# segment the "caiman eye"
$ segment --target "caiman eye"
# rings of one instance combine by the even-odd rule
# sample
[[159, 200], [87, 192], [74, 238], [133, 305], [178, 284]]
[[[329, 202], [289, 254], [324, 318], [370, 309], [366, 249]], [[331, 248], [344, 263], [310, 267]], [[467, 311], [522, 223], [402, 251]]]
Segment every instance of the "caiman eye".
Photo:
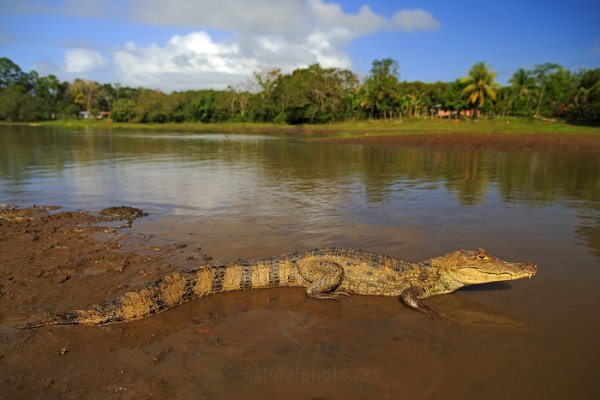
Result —
[[488, 255], [480, 254], [477, 256], [477, 260], [480, 261], [485, 261], [489, 259]]

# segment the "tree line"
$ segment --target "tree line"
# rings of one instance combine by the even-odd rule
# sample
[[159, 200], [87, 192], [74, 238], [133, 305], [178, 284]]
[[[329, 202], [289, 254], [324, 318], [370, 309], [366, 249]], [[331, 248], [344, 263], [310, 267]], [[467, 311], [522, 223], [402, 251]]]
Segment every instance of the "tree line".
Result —
[[400, 80], [398, 62], [389, 58], [373, 61], [369, 74], [362, 80], [352, 70], [337, 68], [324, 68], [317, 64], [285, 73], [276, 67], [255, 72], [248, 82], [222, 90], [194, 90], [168, 93], [153, 89], [125, 87], [118, 84], [102, 84], [94, 81], [79, 79], [69, 82], [60, 81], [55, 75], [41, 76], [35, 71], [25, 72], [8, 58], [0, 58], [0, 121], [33, 121], [108, 116], [118, 122], [162, 123], [171, 122], [269, 122], [293, 124], [305, 124], [367, 119], [430, 118], [439, 117], [516, 116], [534, 118], [559, 118], [574, 123], [600, 125], [600, 68], [574, 72], [552, 63], [538, 65], [532, 70], [518, 69], [504, 86], [499, 85], [491, 68], [483, 63], [476, 63], [465, 77], [449, 82], [424, 83], [419, 81], [409, 82]]

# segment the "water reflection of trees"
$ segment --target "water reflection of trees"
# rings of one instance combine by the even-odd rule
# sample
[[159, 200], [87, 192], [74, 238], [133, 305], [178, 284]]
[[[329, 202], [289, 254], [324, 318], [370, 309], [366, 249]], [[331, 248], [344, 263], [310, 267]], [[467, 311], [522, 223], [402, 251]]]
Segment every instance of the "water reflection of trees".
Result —
[[600, 262], [600, 204], [596, 202], [586, 204], [586, 206], [578, 209], [578, 215], [579, 225], [575, 228], [575, 233], [579, 239], [587, 246]]
[[437, 149], [410, 147], [391, 148], [347, 145], [330, 145], [302, 142], [295, 139], [237, 140], [232, 136], [221, 135], [219, 140], [199, 140], [192, 135], [145, 134], [100, 132], [67, 132], [50, 129], [34, 129], [23, 127], [2, 127], [0, 138], [0, 175], [16, 184], [28, 179], [39, 170], [60, 171], [70, 165], [77, 164], [86, 166], [101, 162], [127, 163], [133, 160], [146, 160], [150, 163], [204, 161], [216, 160], [226, 163], [251, 163], [266, 175], [278, 181], [287, 181], [300, 190], [309, 190], [324, 186], [345, 185], [360, 181], [367, 195], [367, 201], [384, 201], [390, 194], [406, 185], [425, 183], [442, 184], [456, 195], [462, 205], [473, 205], [482, 201], [491, 186], [497, 186], [502, 200], [506, 202], [518, 201], [533, 205], [564, 199], [571, 199], [595, 201], [600, 198], [600, 164], [597, 154], [583, 152], [531, 151], [501, 151], [466, 149]]
[[567, 199], [590, 200], [596, 200], [600, 198], [600, 162], [597, 154], [582, 152], [561, 152], [556, 151], [531, 153], [525, 152], [502, 152], [496, 160], [498, 173], [497, 180], [502, 198], [505, 202], [518, 201], [535, 204], [547, 202], [562, 198]]
[[[284, 185], [287, 191], [304, 196], [317, 196], [327, 190], [328, 195], [346, 193], [349, 185], [360, 185], [368, 203], [385, 202], [402, 191], [420, 185], [421, 188], [442, 186], [455, 195], [461, 205], [470, 206], [484, 201], [491, 191], [505, 203], [517, 202], [534, 207], [560, 201], [563, 205], [587, 212], [599, 206], [600, 192], [600, 163], [598, 155], [592, 152], [453, 149], [406, 147], [389, 148], [381, 146], [335, 145], [301, 141], [296, 138], [276, 138], [266, 139], [220, 135], [213, 136], [214, 140], [199, 140], [197, 136], [186, 134], [156, 134], [125, 132], [92, 132], [20, 127], [0, 127], [0, 177], [13, 185], [24, 184], [41, 173], [59, 173], [73, 165], [88, 166], [136, 162], [147, 163], [149, 169], [177, 163], [222, 163], [235, 166], [249, 166], [275, 185]], [[587, 218], [581, 218], [582, 224], [575, 232], [600, 256], [600, 230]]]

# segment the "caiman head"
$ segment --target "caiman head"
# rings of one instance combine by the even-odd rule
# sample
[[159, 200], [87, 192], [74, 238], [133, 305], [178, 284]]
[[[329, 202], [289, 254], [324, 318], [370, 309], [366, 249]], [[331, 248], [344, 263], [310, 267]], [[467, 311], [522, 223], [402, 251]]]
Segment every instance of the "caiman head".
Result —
[[458, 288], [462, 286], [500, 281], [512, 280], [524, 278], [530, 278], [535, 275], [538, 270], [537, 266], [530, 263], [523, 263], [503, 261], [490, 255], [482, 248], [476, 251], [460, 250], [431, 260], [432, 265], [438, 268], [439, 273], [444, 281]]

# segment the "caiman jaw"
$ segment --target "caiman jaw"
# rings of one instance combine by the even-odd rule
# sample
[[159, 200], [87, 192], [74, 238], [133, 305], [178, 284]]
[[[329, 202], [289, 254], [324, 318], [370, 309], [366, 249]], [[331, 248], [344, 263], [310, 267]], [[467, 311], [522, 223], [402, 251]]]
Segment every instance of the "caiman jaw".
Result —
[[535, 265], [531, 263], [526, 263], [528, 264], [514, 264], [518, 270], [519, 271], [515, 274], [510, 273], [513, 277], [512, 279], [530, 278], [534, 276], [537, 272], [539, 268]]
[[[502, 267], [493, 270], [475, 267], [477, 266], [463, 268], [463, 272], [461, 275], [464, 284], [472, 284], [492, 282], [498, 281], [513, 280], [532, 277], [537, 273], [538, 269], [534, 264], [529, 263], [525, 264], [521, 263], [517, 263], [503, 262]], [[463, 274], [467, 271], [472, 271], [472, 273]]]

